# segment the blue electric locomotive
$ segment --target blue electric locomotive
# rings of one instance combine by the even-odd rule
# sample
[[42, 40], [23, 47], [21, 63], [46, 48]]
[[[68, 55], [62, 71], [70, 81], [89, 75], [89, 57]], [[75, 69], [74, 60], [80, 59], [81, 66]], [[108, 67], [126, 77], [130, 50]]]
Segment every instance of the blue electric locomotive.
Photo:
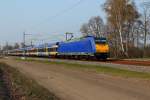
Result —
[[106, 38], [96, 38], [92, 36], [88, 36], [78, 40], [70, 41], [59, 43], [58, 50], [57, 49], [58, 54], [56, 55], [61, 56], [74, 56], [78, 57], [79, 56], [87, 56], [89, 57], [92, 56], [90, 57], [95, 56], [97, 58], [107, 59], [108, 58], [109, 50], [109, 49]]

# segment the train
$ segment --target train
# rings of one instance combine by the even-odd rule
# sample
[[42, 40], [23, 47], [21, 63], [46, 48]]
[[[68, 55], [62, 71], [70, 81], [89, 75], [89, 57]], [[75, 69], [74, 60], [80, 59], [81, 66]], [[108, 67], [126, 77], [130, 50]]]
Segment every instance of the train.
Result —
[[8, 51], [8, 55], [13, 56], [29, 56], [42, 57], [59, 58], [84, 58], [88, 59], [91, 58], [102, 59], [106, 60], [109, 56], [109, 46], [105, 37], [101, 37], [99, 38], [92, 36], [87, 36], [85, 37], [73, 40], [61, 42], [51, 43], [37, 45], [25, 47], [26, 48], [21, 48], [13, 50]]

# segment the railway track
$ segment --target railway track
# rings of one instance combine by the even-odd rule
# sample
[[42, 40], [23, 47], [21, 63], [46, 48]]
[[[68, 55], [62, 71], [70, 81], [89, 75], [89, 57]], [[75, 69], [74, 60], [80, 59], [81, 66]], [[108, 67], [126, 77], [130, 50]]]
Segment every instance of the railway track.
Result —
[[[67, 58], [56, 58], [42, 57], [27, 57], [30, 58], [35, 58], [33, 59], [37, 58], [42, 59], [46, 59], [61, 60], [66, 60], [81, 61], [86, 61], [95, 62], [110, 63], [117, 64], [130, 65], [141, 66], [145, 66], [150, 67], [150, 59], [145, 59], [147, 60], [142, 59], [144, 60], [140, 59], [119, 59], [109, 58], [106, 60], [98, 60], [94, 58], [88, 59], [85, 58], [83, 59]], [[10, 57], [12, 57], [11, 55]]]
[[[131, 65], [145, 66], [150, 67], [150, 61], [144, 61], [130, 60], [117, 60], [119, 61], [115, 60], [117, 61], [112, 61], [112, 63], [120, 64]], [[110, 62], [111, 62], [111, 61], [110, 60]]]
[[[145, 66], [150, 67], [150, 59], [145, 60], [141, 60], [137, 59], [139, 60], [133, 59], [134, 60], [130, 59], [116, 59], [110, 58], [106, 60], [98, 60], [93, 58], [91, 59], [78, 59], [70, 58], [72, 59], [68, 58], [70, 59], [64, 58], [59, 60], [69, 60], [82, 61], [87, 61], [96, 62], [109, 63], [117, 64], [130, 65], [141, 66]], [[52, 58], [52, 59], [56, 59], [57, 60], [56, 58]]]

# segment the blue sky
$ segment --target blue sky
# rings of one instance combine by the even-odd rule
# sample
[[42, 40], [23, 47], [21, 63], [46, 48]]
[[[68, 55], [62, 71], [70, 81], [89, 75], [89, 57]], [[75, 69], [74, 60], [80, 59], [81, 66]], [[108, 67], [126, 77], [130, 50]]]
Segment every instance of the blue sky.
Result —
[[[104, 20], [105, 18], [105, 14], [103, 10], [102, 9], [102, 4], [106, 1], [104, 0], [82, 0], [82, 2], [76, 6], [75, 5], [81, 0], [0, 0], [0, 44], [3, 44], [2, 45], [7, 41], [11, 44], [22, 41], [22, 37], [23, 31], [27, 31], [25, 32], [33, 35], [27, 37], [27, 41], [29, 41], [32, 39], [37, 40], [35, 39], [42, 40], [46, 40], [43, 42], [54, 41], [59, 41], [64, 39], [64, 33], [67, 32], [71, 32], [75, 33], [75, 36], [80, 36], [79, 30], [81, 25], [89, 20], [90, 17], [95, 16], [101, 16]], [[135, 0], [137, 4], [138, 5], [140, 5], [138, 4], [144, 0]], [[56, 17], [57, 13], [59, 16]], [[65, 10], [64, 14], [62, 12]], [[37, 41], [40, 42], [42, 41]]]

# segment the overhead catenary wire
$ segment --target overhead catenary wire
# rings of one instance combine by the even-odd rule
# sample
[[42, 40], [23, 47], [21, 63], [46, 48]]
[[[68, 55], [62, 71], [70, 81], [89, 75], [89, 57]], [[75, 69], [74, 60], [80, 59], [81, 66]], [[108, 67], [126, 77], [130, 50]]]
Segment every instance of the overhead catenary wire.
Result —
[[52, 16], [47, 17], [47, 18], [35, 25], [30, 27], [30, 29], [38, 28], [36, 27], [47, 22], [53, 21], [55, 19], [70, 11], [78, 6], [84, 1], [86, 0], [79, 0], [79, 1], [65, 9], [59, 12]]
[[[44, 41], [51, 40], [55, 40], [57, 39], [52, 37], [58, 37], [56, 38], [63, 41], [65, 38], [64, 39], [65, 34], [51, 34], [53, 35], [46, 37], [48, 36], [44, 37], [40, 38], [42, 37], [35, 37], [37, 38], [33, 37], [35, 38], [29, 38], [28, 41], [42, 41], [40, 40]], [[78, 31], [73, 33], [75, 34], [76, 35], [80, 32]]]
[[[30, 31], [30, 29], [36, 29], [39, 25], [46, 23], [46, 22], [50, 22], [53, 21], [55, 18], [57, 18], [61, 16], [66, 13], [72, 10], [72, 9], [74, 9], [75, 7], [79, 6], [84, 0], [80, 0], [77, 2], [68, 7], [69, 7], [55, 14], [56, 15], [50, 16], [45, 19], [37, 24], [35, 24], [35, 25], [28, 28], [28, 31]], [[45, 39], [36, 39], [36, 40], [45, 40]], [[51, 32], [51, 33], [54, 33], [54, 32]], [[27, 29], [26, 29], [27, 30]], [[59, 34], [60, 35], [60, 34]], [[50, 39], [50, 38], [49, 38]], [[46, 40], [47, 40], [47, 39]]]

